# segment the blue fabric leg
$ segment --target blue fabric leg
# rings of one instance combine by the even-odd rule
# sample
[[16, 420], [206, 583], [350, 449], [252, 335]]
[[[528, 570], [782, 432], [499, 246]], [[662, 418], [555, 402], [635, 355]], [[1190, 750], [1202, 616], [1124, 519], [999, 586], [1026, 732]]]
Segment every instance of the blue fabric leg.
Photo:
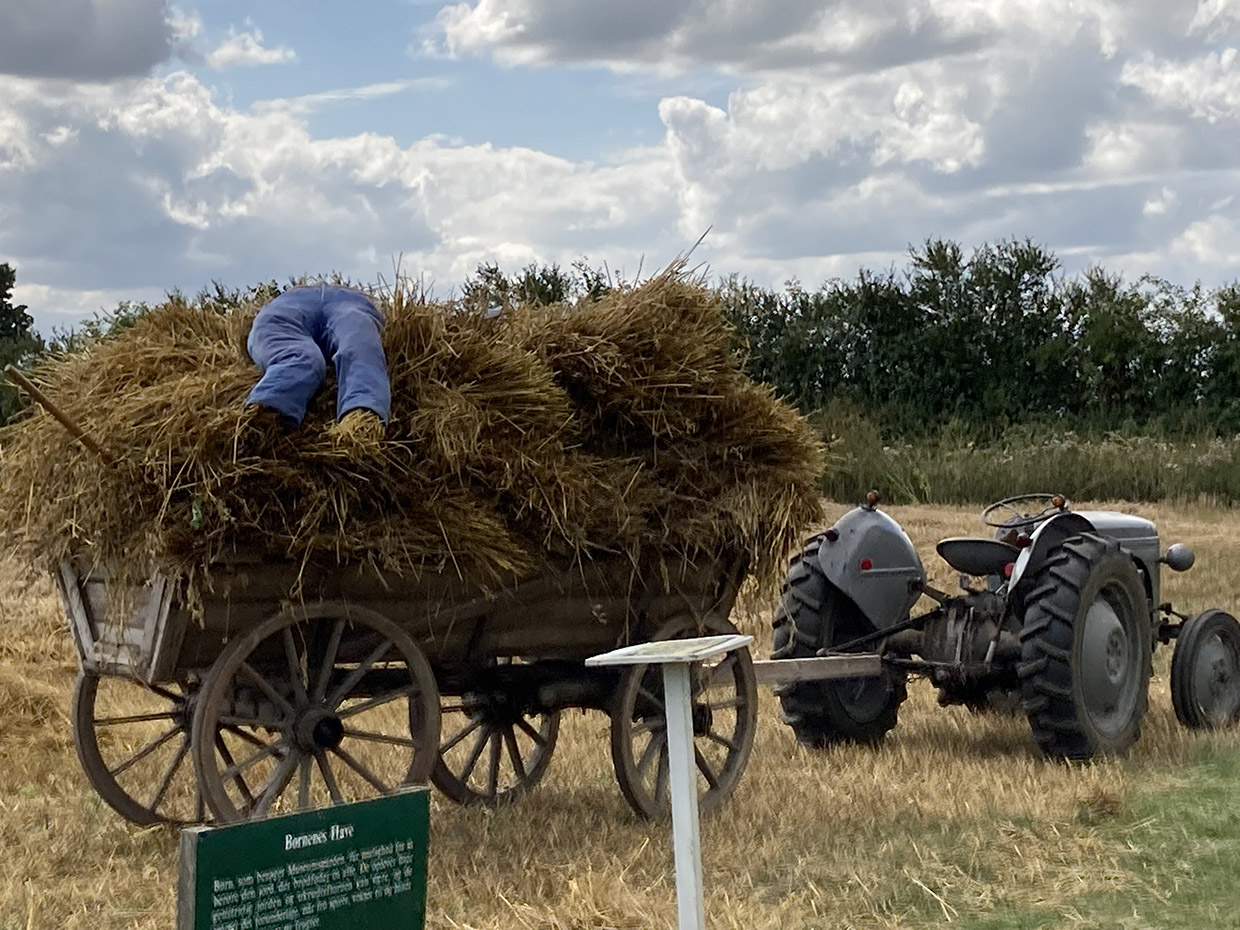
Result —
[[374, 411], [386, 425], [391, 413], [391, 392], [381, 338], [382, 316], [361, 293], [341, 288], [325, 288], [323, 346], [330, 355], [337, 378], [337, 420], [352, 409], [363, 408]]
[[326, 376], [326, 361], [322, 350], [314, 339], [319, 310], [317, 297], [290, 290], [262, 309], [256, 318], [247, 342], [247, 347], [251, 357], [265, 373], [247, 397], [247, 403], [256, 403], [277, 410], [295, 426], [300, 426], [311, 398], [322, 385]]

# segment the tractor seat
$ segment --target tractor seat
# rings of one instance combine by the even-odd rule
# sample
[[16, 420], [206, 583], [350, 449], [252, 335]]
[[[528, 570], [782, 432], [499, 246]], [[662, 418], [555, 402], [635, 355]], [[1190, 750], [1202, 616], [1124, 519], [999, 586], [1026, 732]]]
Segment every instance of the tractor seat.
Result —
[[954, 569], [972, 576], [985, 576], [993, 574], [1002, 574], [1004, 567], [1009, 563], [1015, 562], [1020, 550], [1014, 546], [996, 539], [980, 538], [948, 538], [940, 541], [936, 548], [940, 556]]

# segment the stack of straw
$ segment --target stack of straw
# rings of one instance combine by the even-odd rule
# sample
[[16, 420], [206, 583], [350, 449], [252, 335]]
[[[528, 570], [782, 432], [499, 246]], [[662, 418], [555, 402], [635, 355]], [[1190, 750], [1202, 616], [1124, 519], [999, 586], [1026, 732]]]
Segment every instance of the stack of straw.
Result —
[[153, 565], [199, 584], [238, 548], [325, 566], [362, 564], [403, 578], [448, 571], [487, 587], [530, 576], [548, 561], [622, 554], [636, 565], [746, 554], [752, 574], [765, 583], [775, 579], [784, 553], [820, 514], [817, 490], [822, 451], [813, 432], [794, 410], [745, 377], [730, 347], [730, 332], [712, 292], [673, 269], [651, 280], [577, 307], [511, 307], [494, 319], [399, 292], [376, 299], [387, 320], [384, 338], [393, 392], [393, 410], [386, 437], [377, 448], [343, 447], [326, 432], [334, 417], [334, 386], [329, 380], [299, 431], [284, 434], [263, 425], [243, 403], [259, 372], [238, 350], [238, 317], [173, 298], [129, 331], [47, 365], [38, 376], [48, 396], [106, 448], [113, 465], [88, 452], [43, 410], [0, 433], [0, 540], [39, 566], [88, 546], [97, 557], [136, 570]]

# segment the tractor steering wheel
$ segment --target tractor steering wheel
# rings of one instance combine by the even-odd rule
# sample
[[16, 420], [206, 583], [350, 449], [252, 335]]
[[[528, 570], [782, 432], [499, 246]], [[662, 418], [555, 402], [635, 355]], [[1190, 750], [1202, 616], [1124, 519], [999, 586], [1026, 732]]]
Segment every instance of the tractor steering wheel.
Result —
[[[981, 516], [983, 522], [990, 527], [1013, 529], [1031, 526], [1054, 514], [1066, 512], [1069, 506], [1066, 496], [1059, 494], [1029, 494], [1012, 497], [995, 502], [984, 509]], [[999, 512], [1006, 512], [1012, 515], [1002, 521], [995, 515]], [[1033, 507], [1041, 507], [1035, 513]]]

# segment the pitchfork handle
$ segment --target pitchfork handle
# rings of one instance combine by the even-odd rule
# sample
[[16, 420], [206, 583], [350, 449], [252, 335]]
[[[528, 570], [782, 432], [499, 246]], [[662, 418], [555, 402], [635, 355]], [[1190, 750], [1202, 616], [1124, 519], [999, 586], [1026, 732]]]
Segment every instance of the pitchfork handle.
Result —
[[10, 363], [5, 367], [4, 372], [8, 379], [27, 393], [56, 419], [80, 442], [88, 449], [109, 465], [115, 465], [115, 460], [67, 414], [63, 411], [32, 382]]

